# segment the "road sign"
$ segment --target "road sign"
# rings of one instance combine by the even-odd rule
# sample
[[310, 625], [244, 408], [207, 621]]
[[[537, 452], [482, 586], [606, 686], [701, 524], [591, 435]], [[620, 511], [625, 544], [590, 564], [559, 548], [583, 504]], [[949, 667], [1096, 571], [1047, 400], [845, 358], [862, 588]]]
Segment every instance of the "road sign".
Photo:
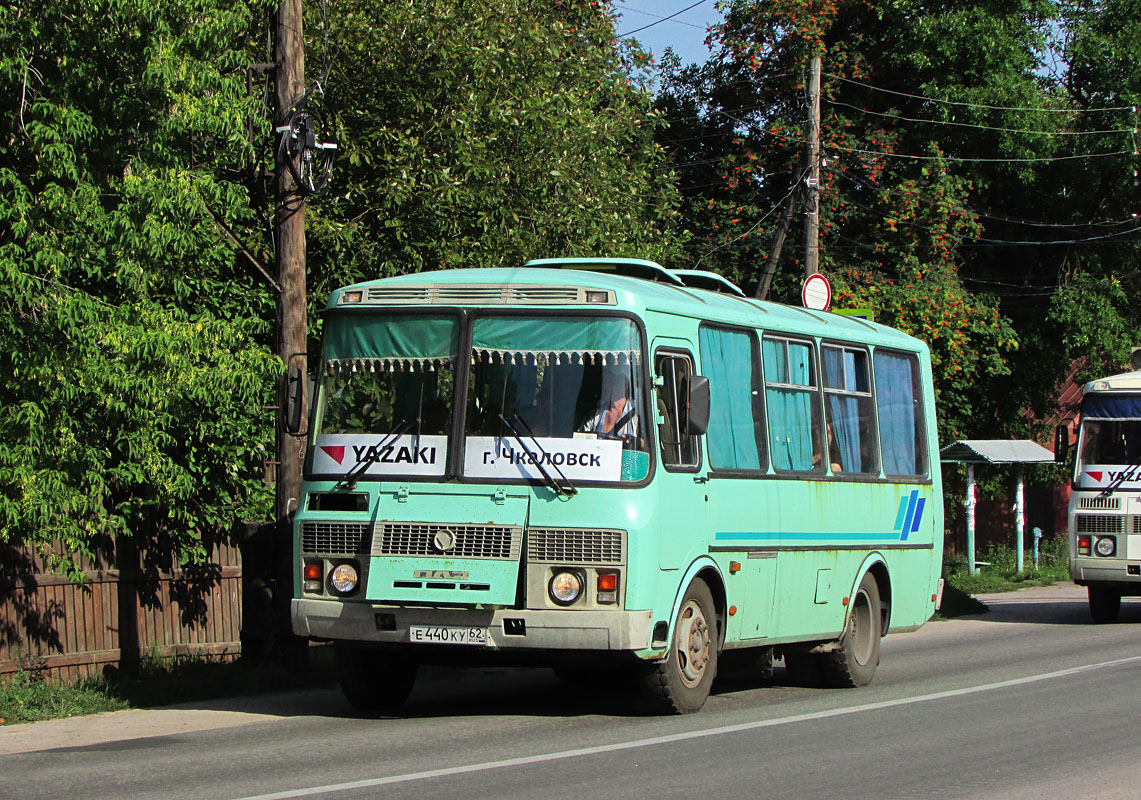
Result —
[[802, 288], [802, 304], [805, 308], [822, 311], [827, 311], [830, 306], [832, 293], [829, 281], [822, 274], [816, 273], [805, 279]]

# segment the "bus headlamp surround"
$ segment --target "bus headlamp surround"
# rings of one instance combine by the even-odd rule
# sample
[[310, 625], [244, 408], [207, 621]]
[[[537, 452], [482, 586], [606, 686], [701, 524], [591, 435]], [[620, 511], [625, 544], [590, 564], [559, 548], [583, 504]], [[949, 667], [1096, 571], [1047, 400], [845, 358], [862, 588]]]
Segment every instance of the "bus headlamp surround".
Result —
[[585, 578], [580, 571], [568, 569], [556, 569], [548, 584], [548, 593], [551, 600], [556, 604], [562, 606], [568, 606], [576, 602], [582, 595], [585, 584]]
[[350, 594], [357, 589], [359, 581], [358, 570], [354, 564], [345, 562], [335, 566], [329, 575], [329, 585], [337, 594], [344, 595]]
[[1116, 542], [1115, 537], [1110, 536], [1098, 537], [1095, 545], [1095, 549], [1098, 555], [1104, 557], [1114, 556], [1116, 549]]

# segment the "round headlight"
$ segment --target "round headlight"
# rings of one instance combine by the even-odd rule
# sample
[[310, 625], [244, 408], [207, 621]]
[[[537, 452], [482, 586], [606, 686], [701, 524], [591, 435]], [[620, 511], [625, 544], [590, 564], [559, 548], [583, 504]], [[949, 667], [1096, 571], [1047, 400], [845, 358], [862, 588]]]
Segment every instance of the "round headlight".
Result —
[[569, 605], [575, 602], [582, 594], [584, 583], [582, 578], [577, 572], [565, 570], [554, 573], [549, 583], [549, 595], [556, 604], [563, 605]]
[[1114, 555], [1116, 546], [1114, 537], [1102, 537], [1097, 540], [1095, 548], [1098, 555], [1106, 557]]
[[357, 587], [359, 578], [356, 568], [352, 565], [347, 563], [343, 563], [336, 566], [330, 574], [329, 581], [332, 588], [337, 592], [341, 594], [347, 594], [353, 591]]

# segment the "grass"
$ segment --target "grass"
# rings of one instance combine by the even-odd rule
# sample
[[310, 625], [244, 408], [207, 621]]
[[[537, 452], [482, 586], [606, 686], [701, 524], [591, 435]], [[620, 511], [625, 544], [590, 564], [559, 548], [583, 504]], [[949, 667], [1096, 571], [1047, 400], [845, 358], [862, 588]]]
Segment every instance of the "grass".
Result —
[[1069, 580], [1068, 565], [1068, 543], [1065, 535], [1042, 539], [1040, 544], [1038, 566], [1034, 566], [1031, 552], [1024, 553], [1024, 570], [1017, 572], [1016, 549], [991, 543], [976, 560], [977, 572], [971, 576], [965, 556], [945, 562], [943, 570], [945, 584], [942, 607], [935, 619], [944, 619], [967, 614], [984, 613], [986, 606], [972, 595], [1013, 591], [1027, 587], [1051, 585], [1056, 582]]
[[86, 679], [75, 684], [45, 681], [41, 671], [33, 669], [22, 670], [0, 681], [0, 724], [13, 724], [99, 713], [130, 708], [139, 708], [325, 686], [331, 683], [331, 657], [323, 648], [312, 648], [309, 667], [302, 671], [290, 671], [275, 663], [250, 664], [242, 661], [229, 661], [189, 656], [162, 658], [152, 655], [145, 656], [137, 669], [130, 672], [108, 669], [103, 677]]

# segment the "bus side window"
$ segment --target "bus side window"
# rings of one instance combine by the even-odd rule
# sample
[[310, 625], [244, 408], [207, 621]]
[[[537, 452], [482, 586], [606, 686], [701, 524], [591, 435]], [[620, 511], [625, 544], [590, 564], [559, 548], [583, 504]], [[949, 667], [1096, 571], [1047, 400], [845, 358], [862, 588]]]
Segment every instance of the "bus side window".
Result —
[[688, 379], [693, 373], [692, 361], [686, 356], [658, 352], [655, 357], [655, 375], [661, 378], [661, 385], [656, 388], [655, 399], [658, 414], [664, 419], [658, 426], [658, 430], [662, 461], [667, 468], [694, 468], [698, 463], [697, 437], [683, 435], [681, 429], [681, 415], [678, 410], [687, 399], [681, 395], [688, 384]]

